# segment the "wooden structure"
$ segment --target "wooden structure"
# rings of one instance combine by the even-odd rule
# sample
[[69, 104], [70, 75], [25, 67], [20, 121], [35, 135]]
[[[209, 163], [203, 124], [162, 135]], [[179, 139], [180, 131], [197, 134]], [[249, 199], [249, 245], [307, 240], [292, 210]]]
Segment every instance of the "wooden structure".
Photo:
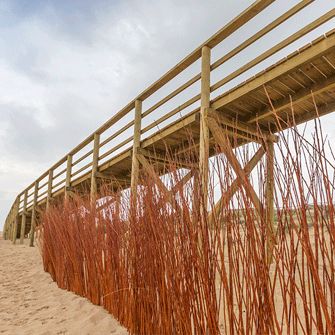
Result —
[[[263, 210], [271, 235], [273, 220], [273, 158], [274, 144], [277, 140], [276, 133], [290, 127], [292, 119], [292, 105], [294, 109], [294, 120], [297, 125], [316, 117], [316, 107], [320, 116], [332, 112], [335, 107], [335, 29], [329, 32], [233, 88], [211, 100], [211, 95], [215, 91], [308, 33], [335, 17], [334, 9], [316, 20], [232, 73], [215, 83], [211, 83], [210, 76], [213, 71], [310, 4], [314, 0], [304, 0], [215, 62], [211, 62], [211, 50], [276, 0], [258, 0], [143, 92], [19, 194], [8, 215], [4, 229], [4, 238], [22, 242], [24, 235], [31, 231], [31, 245], [33, 245], [34, 229], [41, 206], [46, 205], [47, 210], [51, 200], [63, 197], [75, 197], [90, 190], [93, 205], [100, 186], [104, 180], [109, 180], [112, 188], [131, 188], [132, 198], [136, 195], [140, 168], [147, 169], [157, 183], [164, 185], [159, 177], [167, 172], [166, 146], [179, 158], [180, 167], [191, 170], [181, 183], [185, 183], [194, 177], [194, 171], [201, 170], [203, 194], [207, 197], [208, 161], [216, 152], [213, 144], [217, 143], [234, 169], [243, 186], [248, 189], [251, 200], [256, 209]], [[192, 64], [201, 59], [201, 72], [192, 78], [146, 110], [142, 110], [142, 103]], [[266, 204], [261, 203], [256, 193], [251, 187], [248, 176], [265, 153], [267, 158], [267, 171]], [[260, 149], [243, 169], [231, 149], [235, 147], [252, 141], [260, 143]], [[167, 103], [200, 80], [201, 91], [172, 110], [162, 112]], [[199, 153], [199, 162], [195, 170], [187, 162], [184, 156], [191, 151]], [[238, 191], [238, 184], [236, 180], [230, 187], [230, 197], [223, 195], [214, 210], [219, 210], [221, 201], [229, 201], [232, 194]], [[154, 122], [144, 127], [143, 122], [155, 111], [160, 113]], [[119, 122], [126, 119], [130, 121], [110, 135], [105, 135]], [[182, 111], [198, 103], [197, 107], [176, 120], [171, 119]], [[152, 131], [163, 123], [168, 125], [148, 135]], [[194, 144], [191, 148], [188, 141], [191, 132]], [[150, 157], [156, 160], [155, 169], [150, 164]], [[267, 241], [271, 249], [273, 242], [270, 235]], [[125, 138], [127, 131], [132, 131], [131, 137]], [[233, 136], [237, 136], [237, 142], [229, 141]], [[173, 192], [166, 189], [168, 196], [173, 196]], [[134, 117], [128, 115], [134, 110]], [[113, 140], [116, 144], [108, 146]]]

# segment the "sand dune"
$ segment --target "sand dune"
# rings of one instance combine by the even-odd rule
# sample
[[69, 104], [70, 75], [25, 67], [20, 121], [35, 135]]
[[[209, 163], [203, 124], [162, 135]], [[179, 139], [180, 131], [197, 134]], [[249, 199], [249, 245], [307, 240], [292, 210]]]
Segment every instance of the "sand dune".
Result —
[[4, 241], [0, 233], [0, 334], [17, 335], [52, 335], [56, 334], [89, 335], [99, 335], [114, 334], [125, 335], [129, 333], [110, 314], [101, 307], [95, 306], [86, 299], [78, 296], [73, 293], [59, 289], [48, 274], [44, 272], [39, 247], [29, 248], [27, 239], [24, 245], [14, 245], [9, 241]]

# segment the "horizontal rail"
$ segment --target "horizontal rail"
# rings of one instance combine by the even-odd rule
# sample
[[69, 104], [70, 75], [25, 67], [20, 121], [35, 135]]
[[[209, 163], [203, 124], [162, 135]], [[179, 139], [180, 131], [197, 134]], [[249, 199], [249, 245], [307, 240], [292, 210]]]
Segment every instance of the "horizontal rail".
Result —
[[78, 175], [80, 173], [85, 170], [89, 167], [93, 165], [93, 163], [91, 162], [89, 163], [77, 171], [71, 174], [71, 177]]

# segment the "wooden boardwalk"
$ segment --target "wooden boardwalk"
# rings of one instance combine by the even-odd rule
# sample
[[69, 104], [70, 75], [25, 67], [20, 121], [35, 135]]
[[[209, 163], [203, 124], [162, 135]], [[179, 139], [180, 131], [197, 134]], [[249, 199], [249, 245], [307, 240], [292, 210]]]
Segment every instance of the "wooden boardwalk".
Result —
[[[331, 19], [335, 17], [334, 9], [214, 84], [210, 80], [210, 73], [294, 15], [314, 1], [302, 1], [294, 7], [230, 52], [212, 64], [210, 55], [213, 48], [260, 12], [271, 4], [275, 0], [259, 0], [244, 11], [141, 94], [84, 141], [70, 152], [18, 195], [7, 218], [4, 231], [4, 237], [16, 240], [33, 230], [38, 213], [54, 199], [62, 197], [75, 197], [84, 192], [90, 191], [93, 198], [102, 182], [108, 180], [112, 188], [131, 188], [132, 193], [136, 193], [139, 169], [144, 168], [157, 177], [168, 173], [166, 147], [179, 159], [180, 167], [191, 171], [186, 175], [185, 181], [192, 179], [194, 168], [202, 170], [202, 176], [208, 176], [208, 158], [216, 154], [214, 146], [217, 142], [233, 167], [236, 159], [232, 152], [225, 149], [224, 143], [220, 142], [220, 135], [224, 134], [239, 139], [232, 145], [240, 145], [254, 141], [263, 144], [259, 157], [250, 164], [254, 167], [267, 150], [268, 166], [273, 162], [273, 146], [277, 139], [275, 134], [293, 125], [292, 105], [294, 109], [294, 122], [298, 125], [316, 117], [316, 107], [320, 116], [335, 110], [335, 29], [325, 34], [235, 87], [211, 100], [211, 94], [255, 66]], [[192, 78], [146, 110], [142, 110], [142, 103], [197, 60], [201, 60], [201, 72]], [[200, 80], [201, 86], [200, 92], [172, 110], [163, 110], [166, 103]], [[190, 166], [186, 158], [192, 151], [199, 159], [198, 166]], [[267, 196], [270, 203], [273, 186], [273, 182], [270, 177], [267, 183]], [[196, 106], [194, 110], [175, 120], [174, 116], [191, 106]], [[141, 125], [154, 111], [156, 120], [145, 127]], [[205, 194], [207, 187], [207, 177], [203, 177], [202, 184]], [[155, 158], [155, 172], [150, 165], [150, 158]], [[243, 170], [237, 168], [236, 173], [238, 177], [243, 177]], [[148, 133], [164, 124], [169, 123], [152, 134]], [[120, 127], [117, 131], [110, 134], [112, 127]], [[123, 120], [128, 120], [128, 124], [117, 126]], [[191, 133], [193, 144], [189, 142]], [[256, 201], [255, 206], [261, 205]]]

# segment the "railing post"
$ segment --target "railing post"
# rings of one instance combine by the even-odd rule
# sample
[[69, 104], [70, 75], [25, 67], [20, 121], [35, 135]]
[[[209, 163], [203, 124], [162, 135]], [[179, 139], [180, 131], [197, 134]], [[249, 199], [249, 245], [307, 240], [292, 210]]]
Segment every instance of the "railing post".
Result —
[[70, 190], [71, 182], [72, 164], [72, 155], [68, 155], [67, 158], [67, 167], [66, 176], [65, 193], [65, 198], [67, 201], [68, 197], [68, 193]]
[[17, 234], [18, 223], [19, 217], [18, 218], [19, 208], [20, 200], [20, 196], [17, 196], [15, 203], [14, 210], [14, 222], [13, 220], [14, 227], [13, 231], [12, 240], [13, 244], [16, 244], [16, 240]]
[[210, 66], [211, 50], [207, 45], [202, 48], [202, 55], [201, 78], [201, 108], [200, 112], [201, 116], [200, 125], [200, 133], [199, 156], [199, 166], [201, 179], [202, 189], [202, 193], [204, 204], [204, 209], [207, 210], [208, 184], [208, 175], [209, 153], [209, 128], [206, 122], [206, 111], [210, 106]]
[[27, 206], [28, 190], [25, 190], [24, 197], [23, 211], [22, 216], [21, 230], [20, 235], [20, 244], [23, 244], [24, 242], [25, 231], [26, 223], [26, 212]]
[[91, 194], [90, 192], [91, 200], [91, 205], [92, 207], [95, 203], [97, 190], [97, 181], [96, 174], [98, 171], [99, 152], [100, 138], [100, 134], [96, 133], [94, 135], [93, 160], [92, 168], [91, 183]]
[[267, 245], [266, 256], [267, 262], [269, 265], [272, 261], [272, 254], [275, 241], [274, 230], [274, 143], [271, 141], [267, 141], [267, 153], [266, 158], [267, 156], [266, 173], [266, 215], [267, 237]]
[[4, 226], [3, 231], [3, 239], [7, 240], [6, 239], [8, 226], [8, 215], [7, 215]]
[[36, 221], [36, 209], [37, 205], [38, 193], [39, 182], [37, 181], [35, 181], [34, 195], [33, 206], [31, 223], [30, 240], [30, 247], [33, 247], [34, 245], [34, 237]]
[[48, 211], [50, 207], [50, 202], [52, 197], [52, 193], [53, 177], [53, 170], [49, 170], [48, 189], [47, 198], [46, 207], [46, 211]]
[[133, 207], [136, 208], [137, 188], [138, 184], [139, 170], [139, 163], [137, 159], [135, 154], [136, 150], [140, 147], [141, 133], [142, 105], [142, 101], [140, 100], [136, 100], [135, 103], [135, 109], [134, 130], [133, 149], [132, 160], [131, 183], [131, 206], [135, 206]]

